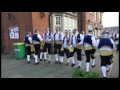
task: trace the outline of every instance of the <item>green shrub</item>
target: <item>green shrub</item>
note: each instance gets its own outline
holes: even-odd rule
[[[78,69],[74,71],[73,70],[72,77],[73,78],[98,78],[99,74],[96,72],[92,72],[86,73],[86,72],[82,70],[78,70]]]

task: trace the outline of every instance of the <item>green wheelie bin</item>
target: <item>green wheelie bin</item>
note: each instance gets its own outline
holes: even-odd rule
[[[25,58],[25,44],[23,43],[15,43],[13,44],[14,46],[15,55],[16,59],[20,59]]]

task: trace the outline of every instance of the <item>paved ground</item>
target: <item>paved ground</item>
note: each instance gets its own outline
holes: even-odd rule
[[[34,65],[34,59],[31,59],[31,64],[27,64],[26,61],[26,59],[23,59],[19,60],[15,59],[14,55],[2,55],[1,65],[2,69],[1,71],[2,73],[1,77],[4,78],[72,78],[71,75],[73,71],[77,68],[77,62],[78,62],[76,59],[76,66],[74,67],[69,66],[71,65],[67,66],[66,65],[66,57],[64,60],[64,64],[62,65],[58,64],[54,64],[55,60],[54,61],[54,56],[52,56],[52,59],[50,64],[49,64],[46,62],[42,61],[41,60],[39,65]],[[114,65],[113,63],[113,69],[111,71],[111,75],[109,72],[108,77],[114,78],[117,78],[119,75],[119,69],[118,56],[118,52],[116,58]],[[101,70],[100,67],[100,58],[98,54],[97,52],[96,57],[96,66],[97,67],[93,68],[92,69],[90,65],[90,71],[94,71],[99,73],[100,74],[99,77],[100,79],[102,76]],[[85,56],[83,56],[83,58],[82,69],[85,70]]]

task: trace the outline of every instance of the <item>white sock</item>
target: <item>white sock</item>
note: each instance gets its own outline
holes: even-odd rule
[[[86,63],[86,72],[89,72],[89,63]]]
[[[48,56],[48,60],[50,61],[51,57],[50,53]]]
[[[30,61],[30,55],[27,55],[27,61]]]
[[[95,65],[95,59],[92,59],[92,65]]]
[[[43,52],[40,52],[40,59],[42,59]]]
[[[78,60],[78,66],[82,67],[81,66],[81,63],[83,62]]]
[[[107,70],[111,69],[110,68],[110,65],[107,65]]]
[[[33,58],[35,58],[35,54],[32,54]]]
[[[35,63],[38,63],[38,55],[35,55]]]
[[[103,66],[101,68],[103,76],[104,77],[106,77],[106,68],[107,67]]]
[[[47,57],[46,55],[48,54],[45,52],[44,53],[44,58],[46,61]]]
[[[55,58],[57,62],[58,60],[58,54],[55,54]]]
[[[60,56],[60,62],[63,63],[63,56]]]
[[[68,58],[67,62],[69,63],[70,62],[70,58]]]
[[[74,57],[71,57],[72,63],[73,64],[75,64]]]

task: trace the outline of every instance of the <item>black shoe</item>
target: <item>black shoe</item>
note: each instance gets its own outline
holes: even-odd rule
[[[108,73],[110,71],[110,67],[109,70],[107,70]]]
[[[102,77],[105,78],[107,77]]]
[[[81,54],[84,56],[86,54]]]
[[[81,68],[79,65],[78,68]]]
[[[70,63],[65,64],[68,66],[69,64]]]
[[[43,61],[48,61],[46,59]]]
[[[33,59],[35,59],[34,57]]]
[[[61,61],[61,66],[63,64]]]
[[[74,67],[75,65],[76,64],[72,64],[71,67]]]
[[[40,62],[36,63],[34,64],[36,65],[40,64],[38,63]]]
[[[30,61],[27,61],[28,64],[30,64]]]
[[[89,72],[90,71],[86,72],[88,75]]]
[[[58,60],[58,64],[61,64],[60,60],[59,62]]]
[[[92,68],[96,67],[96,65],[92,65]]]
[[[55,61],[55,64],[58,64],[58,61]]]
[[[49,60],[48,65],[50,62]]]
[[[42,61],[42,59],[39,60]]]

